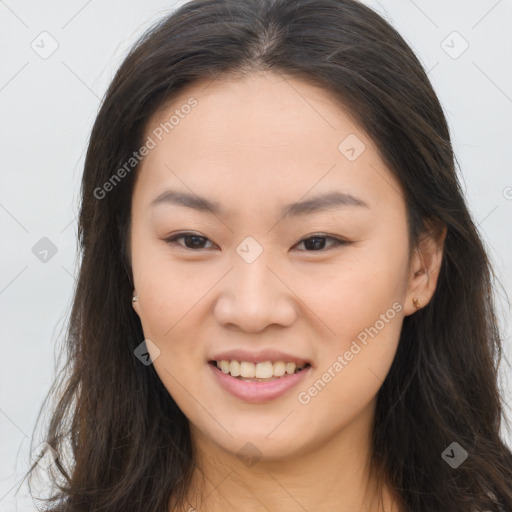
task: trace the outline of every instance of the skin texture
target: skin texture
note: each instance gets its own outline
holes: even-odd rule
[[[373,502],[374,482],[368,482],[369,441],[376,397],[395,355],[404,316],[418,311],[411,300],[417,296],[420,307],[428,303],[434,291],[441,262],[443,241],[426,237],[419,248],[409,256],[406,211],[401,187],[382,161],[373,142],[326,90],[305,82],[272,74],[253,73],[249,76],[194,83],[151,119],[146,136],[192,96],[199,102],[142,160],[133,195],[130,238],[136,310],[146,336],[160,351],[153,364],[164,385],[189,420],[202,471],[196,470],[188,504],[201,512],[241,510],[254,511],[336,510],[343,512],[382,510]],[[206,361],[216,352],[236,348],[260,349],[275,348],[311,360],[314,368],[306,380],[277,399],[257,404],[237,399],[219,387]],[[350,206],[293,217],[280,215],[281,206],[331,191],[345,191],[365,201],[370,208]],[[352,359],[307,403],[299,402],[297,393],[307,391],[350,347],[364,329],[374,325],[384,315],[387,320]],[[151,201],[168,188],[191,193],[218,202],[227,210],[223,216],[166,203],[150,208]],[[264,252],[250,264],[235,251],[248,235],[255,239]],[[366,145],[363,152],[352,162],[337,147],[351,133]],[[249,468],[236,455],[249,442],[258,448],[259,460]],[[303,241],[318,232],[350,241],[349,245],[337,245],[328,238],[312,248]],[[195,243],[182,238],[169,245],[165,240],[183,230],[206,238]],[[384,511],[397,511],[392,494],[384,488]]]

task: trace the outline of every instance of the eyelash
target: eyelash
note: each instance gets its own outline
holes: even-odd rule
[[[334,245],[327,249],[313,250],[306,250],[301,252],[324,252],[338,246],[342,246],[349,245],[351,242],[331,236],[321,233],[315,233],[303,239],[298,242],[298,244],[312,239],[319,238],[333,241]],[[204,248],[194,249],[189,248],[182,245],[177,242],[177,240],[190,236],[192,236],[206,240],[210,239],[194,233],[188,232],[183,232],[175,235],[164,241],[170,245],[178,245],[182,248],[186,250],[197,252],[201,250],[205,250]]]

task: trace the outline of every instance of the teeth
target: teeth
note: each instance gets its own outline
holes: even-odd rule
[[[240,375],[245,378],[254,378],[256,374],[256,367],[253,363],[247,362],[241,362],[240,365]]]
[[[229,373],[234,377],[240,376],[241,372],[241,366],[239,362],[234,360],[232,360],[229,365]]]
[[[286,374],[293,374],[305,367],[305,364],[297,365],[293,362],[288,362],[278,361],[274,363],[269,361],[254,363],[245,361],[227,360],[216,361],[217,366],[225,373],[234,377],[238,377],[246,379],[270,379],[283,376]]]
[[[274,370],[273,368],[273,364],[270,362],[260,362],[256,364],[256,378],[271,378],[273,375]]]
[[[287,363],[286,366],[286,373],[291,374],[293,374],[294,373],[296,368],[296,364],[292,362],[293,363]]]
[[[286,372],[286,365],[284,362],[280,361],[273,364],[274,370],[274,376],[279,377],[283,376]]]

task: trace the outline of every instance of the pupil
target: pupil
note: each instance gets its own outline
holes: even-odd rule
[[[319,249],[323,249],[325,245],[325,238],[323,237],[313,237],[306,240],[305,243],[306,248],[310,249],[313,248]],[[312,241],[317,241],[317,242],[317,243],[312,243]],[[319,244],[318,241],[320,241],[320,243]]]
[[[201,246],[201,239],[203,239],[203,237],[196,235],[186,235],[185,238],[186,241],[194,238],[196,243],[192,243],[194,249]],[[186,243],[186,244],[188,248],[192,248],[188,246],[190,245]],[[199,243],[198,241],[199,239]]]

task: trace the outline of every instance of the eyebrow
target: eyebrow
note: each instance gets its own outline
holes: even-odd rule
[[[292,216],[297,216],[309,214],[321,211],[331,210],[348,207],[361,207],[369,209],[369,205],[363,200],[345,192],[334,191],[321,195],[319,195],[307,200],[289,204],[282,207],[281,212],[281,216],[291,215]],[[223,207],[218,203],[196,195],[184,192],[169,189],[157,196],[150,204],[151,208],[163,204],[170,204],[190,208],[198,211],[207,212],[222,216],[226,213]]]

